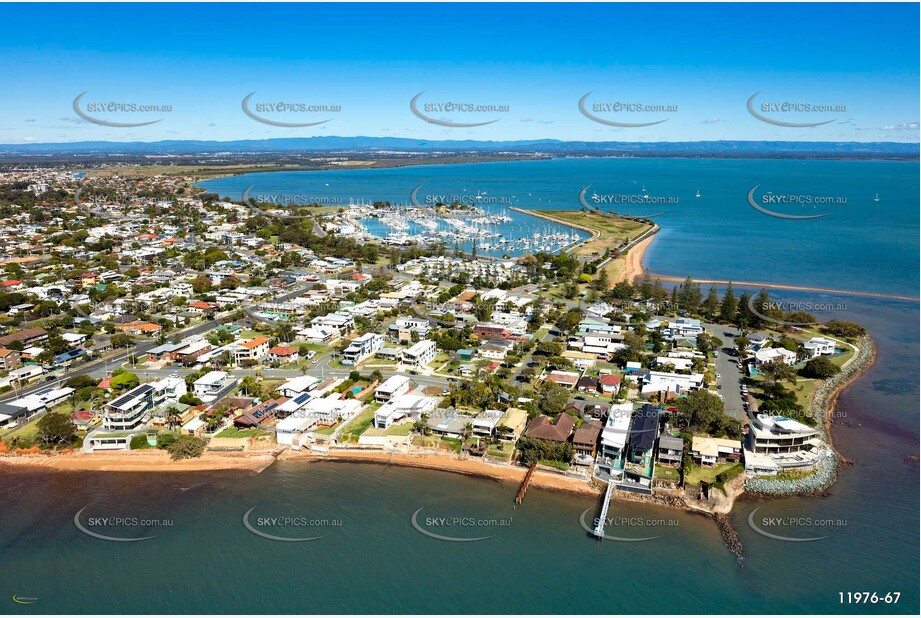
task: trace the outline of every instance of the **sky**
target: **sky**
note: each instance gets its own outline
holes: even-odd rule
[[[6,94],[0,101],[0,144],[88,141],[224,140],[322,136],[373,136],[423,139],[631,141],[769,140],[798,141],[919,142],[919,6],[915,4],[569,4],[0,4],[4,33],[0,40],[0,73]],[[154,112],[113,110],[109,103],[162,106]],[[491,112],[437,108],[444,103],[491,107]],[[133,124],[160,120],[146,126],[112,127],[95,121]],[[273,112],[267,103],[284,103],[297,109]],[[247,108],[266,123],[244,114],[243,99],[252,92]],[[802,111],[803,104],[827,106],[822,111]],[[746,102],[758,92],[751,106],[763,119],[751,115]],[[288,128],[271,123],[321,123]],[[321,113],[304,108],[318,105],[328,107]]]

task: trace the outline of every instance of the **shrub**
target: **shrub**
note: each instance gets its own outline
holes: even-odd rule
[[[150,448],[151,445],[149,443],[146,434],[140,434],[132,437],[130,444],[130,450],[138,450]]]
[[[832,377],[840,372],[840,368],[829,359],[822,356],[809,360],[799,372],[804,377],[819,379],[827,379]]]
[[[156,442],[157,448],[162,449],[168,449],[170,445],[174,443],[178,437],[177,434],[170,432],[162,432],[158,434]]]
[[[166,448],[173,460],[177,460],[200,457],[203,453],[207,443],[204,439],[194,436],[183,435],[175,438]]]

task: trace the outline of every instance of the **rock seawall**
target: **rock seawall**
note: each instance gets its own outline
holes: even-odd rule
[[[863,335],[856,344],[860,352],[840,373],[824,382],[816,391],[811,411],[813,416],[818,422],[816,426],[826,443],[832,445],[830,430],[830,419],[839,395],[844,388],[855,381],[871,367],[876,358],[876,347],[870,335]],[[748,479],[745,484],[745,490],[750,493],[775,496],[788,495],[809,495],[823,492],[836,481],[838,468],[840,463],[838,454],[832,450],[821,461],[814,474],[804,478],[785,480],[768,478]]]

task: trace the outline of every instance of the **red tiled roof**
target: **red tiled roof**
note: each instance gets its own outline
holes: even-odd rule
[[[246,342],[241,346],[247,349],[252,349],[270,341],[270,339],[264,336],[257,336],[251,340]]]
[[[551,440],[559,442],[563,442],[567,440],[572,431],[575,420],[572,416],[564,412],[559,415],[555,421],[551,422],[548,416],[542,415],[535,418],[528,427],[525,433],[527,437],[534,438]]]
[[[600,377],[600,384],[609,386],[621,384],[621,378],[619,375],[611,374],[607,374]]]

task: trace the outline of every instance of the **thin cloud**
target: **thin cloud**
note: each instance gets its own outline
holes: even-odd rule
[[[880,130],[891,131],[917,131],[921,126],[918,121],[910,122],[893,125],[889,125],[881,127]]]

